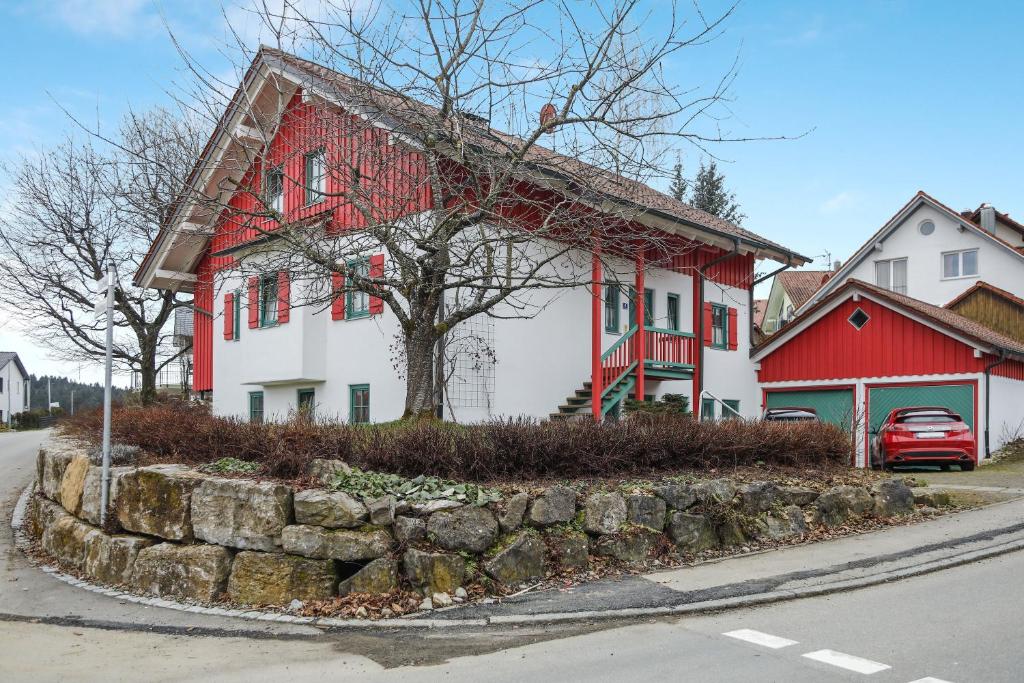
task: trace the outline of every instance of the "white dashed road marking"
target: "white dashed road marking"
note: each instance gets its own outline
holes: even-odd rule
[[[749,629],[740,629],[724,633],[723,635],[755,644],[774,649],[778,649],[797,644],[797,641],[792,640]]]
[[[804,653],[803,657],[863,674],[872,674],[892,668],[890,666],[859,657],[827,649]]]
[[[926,677],[910,682],[913,683],[951,683],[951,682],[933,677]]]

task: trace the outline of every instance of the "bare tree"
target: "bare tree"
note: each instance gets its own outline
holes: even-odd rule
[[[402,13],[376,3],[355,10],[345,0],[319,2],[315,16],[303,11],[304,3],[254,2],[251,17],[276,46],[252,54],[239,37],[237,71],[264,80],[262,89],[244,84],[227,103],[218,97],[226,88],[183,51],[200,88],[180,98],[197,112],[224,126],[223,111],[237,112],[241,125],[222,131],[229,140],[208,185],[200,188],[190,177],[180,219],[215,227],[221,245],[253,240],[263,245],[255,258],[235,259],[229,270],[241,275],[283,269],[302,284],[291,304],[326,308],[339,298],[371,297],[398,319],[407,416],[431,413],[439,403],[438,384],[448,375],[437,368],[439,341],[473,316],[530,317],[544,308],[543,291],[590,285],[593,253],[613,266],[624,261],[655,265],[696,246],[636,221],[652,199],[643,182],[665,177],[662,157],[671,144],[686,141],[698,147],[733,139],[722,131],[719,107],[732,83],[733,69],[704,87],[674,84],[666,63],[718,36],[732,8],[711,19],[694,6],[686,16],[670,5],[657,22],[647,22],[638,0],[607,2],[440,2],[420,0]],[[384,252],[381,268],[367,267],[364,256]],[[283,144],[277,131],[290,131]]]
[[[190,303],[172,291],[154,291],[128,286],[128,278],[134,273],[179,192],[178,179],[190,168],[206,135],[164,110],[158,109],[141,115],[129,114],[122,121],[116,147],[98,147],[71,139],[4,169],[9,179],[11,198],[4,215],[0,216],[0,241],[8,257],[0,262],[4,285],[0,290],[0,304],[21,317],[31,338],[59,358],[75,361],[102,359],[105,352],[105,322],[94,319],[90,285],[112,266],[120,276],[121,287],[116,291],[114,361],[121,368],[139,372],[141,399],[146,404],[154,398],[157,372],[189,349],[178,349],[165,359],[158,359],[172,335],[166,324],[176,308]]]

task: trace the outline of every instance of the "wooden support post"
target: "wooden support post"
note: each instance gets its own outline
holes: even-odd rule
[[[645,370],[644,363],[646,355],[645,340],[645,309],[646,305],[645,290],[645,264],[642,250],[636,257],[635,274],[635,292],[636,300],[635,305],[637,330],[635,348],[635,360],[637,361],[635,395],[636,400],[643,401],[645,396]]]
[[[592,405],[592,412],[595,420],[600,421],[602,417],[602,404],[601,397],[603,389],[602,380],[602,340],[603,288],[602,265],[599,251],[594,250],[592,265],[592,377],[591,381]]]

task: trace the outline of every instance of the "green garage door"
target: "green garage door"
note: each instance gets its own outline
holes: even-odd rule
[[[932,406],[945,407],[960,414],[971,429],[974,430],[974,386],[969,384],[952,384],[950,385],[926,385],[870,388],[868,397],[869,427],[872,433],[876,432],[892,409],[917,406]]]
[[[813,408],[821,420],[835,424],[847,430],[851,428],[853,413],[853,389],[823,389],[819,390],[781,391],[768,391],[766,399],[766,408],[792,407]]]

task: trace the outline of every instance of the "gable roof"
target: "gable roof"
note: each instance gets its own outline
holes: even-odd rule
[[[854,294],[859,292],[892,309],[921,319],[950,336],[961,338],[995,353],[1001,352],[1024,360],[1024,343],[1010,338],[979,323],[946,308],[937,306],[881,288],[863,281],[851,278],[794,320],[751,350],[752,358],[767,355],[773,347],[784,343],[817,320],[817,313],[830,310]]]
[[[640,209],[641,217],[649,215],[685,226],[697,232],[738,246],[743,245],[757,257],[768,258],[790,265],[804,265],[810,259],[746,229],[680,201],[641,182],[619,175],[550,149],[535,144],[530,147],[525,160],[534,169],[549,178],[569,181],[614,202],[630,204]],[[243,95],[263,66],[296,74],[304,88],[308,85],[317,91],[335,93],[340,97],[369,86],[339,72],[275,48],[262,45],[191,173],[167,224],[162,226],[135,275],[135,284],[146,285],[146,273],[153,269],[153,257],[176,226],[182,208],[187,205],[189,192],[230,128],[234,117],[240,114],[245,99]],[[466,138],[469,142],[502,153],[522,141],[517,137],[492,128],[486,122],[476,126],[465,126]],[[402,112],[429,116],[436,114],[437,109],[425,103],[374,90],[374,95],[390,105],[387,114],[397,125],[408,124],[400,119]]]
[[[813,305],[841,284],[845,278],[870,255],[876,243],[887,238],[900,227],[920,205],[927,205],[944,214],[965,228],[1006,249],[1021,259],[1024,266],[1024,252],[1001,238],[986,231],[963,215],[937,200],[920,189],[914,196],[848,259],[836,273],[797,311],[798,315],[804,313],[804,309]]]
[[[759,328],[763,326],[764,317],[767,309],[768,299],[754,299],[754,325]]]
[[[780,285],[786,293],[795,309],[801,307],[830,277],[833,271],[802,270],[804,271],[787,270],[780,273],[776,276]]]
[[[15,352],[0,352],[0,370],[4,369],[13,359],[22,376],[27,378],[28,374],[17,353]]]
[[[948,309],[953,309],[955,306],[969,298],[979,291],[986,291],[1018,307],[1024,309],[1024,300],[1018,297],[1012,293],[992,285],[984,281],[979,280],[971,287],[943,306]]]

